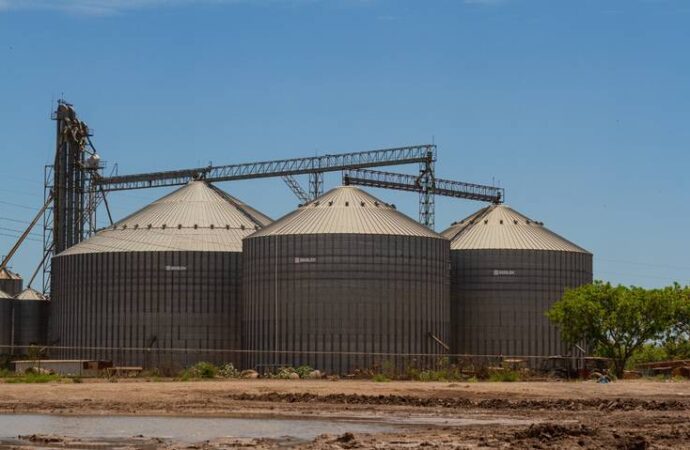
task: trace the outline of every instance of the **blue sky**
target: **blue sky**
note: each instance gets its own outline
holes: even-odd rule
[[[675,280],[690,284],[690,179],[690,50],[690,3],[684,0],[469,0],[463,1],[327,0],[0,0],[0,254],[10,248],[16,233],[41,205],[43,166],[52,160],[55,124],[48,118],[57,98],[64,96],[95,131],[94,142],[109,167],[127,173],[302,156],[434,142],[439,146],[438,176],[480,183],[499,182],[507,191],[507,203],[595,253],[595,277],[628,284],[659,286]],[[276,218],[291,210],[298,202],[279,179],[224,183],[219,186]],[[437,199],[437,227],[439,231],[482,205],[468,201]],[[118,218],[166,192],[152,190],[113,194],[109,200]],[[40,258],[40,243],[32,239],[15,258],[13,268],[28,278]],[[377,191],[373,192],[415,218],[418,198],[408,193]],[[338,184],[338,176],[329,176],[328,186]]]

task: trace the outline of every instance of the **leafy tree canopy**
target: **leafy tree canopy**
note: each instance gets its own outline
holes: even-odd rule
[[[546,314],[559,328],[564,341],[571,344],[586,342],[591,349],[602,356],[611,357],[617,377],[622,377],[626,363],[633,354],[647,342],[667,339],[673,334],[677,335],[687,324],[687,315],[690,311],[690,289],[684,288],[677,284],[660,289],[645,289],[637,287],[615,286],[599,281],[567,291],[561,299]]]

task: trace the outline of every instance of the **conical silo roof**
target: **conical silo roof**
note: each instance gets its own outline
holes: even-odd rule
[[[58,256],[88,253],[119,252],[163,251],[241,251],[243,238],[270,223],[271,219],[221,190],[203,181],[193,181],[143,208],[90,238],[64,251]]]
[[[440,235],[407,216],[397,211],[395,207],[384,202],[358,188],[351,186],[340,186],[329,191],[318,198],[302,206],[268,226],[254,233],[250,238],[275,235],[320,234],[363,234],[386,235],[420,236],[434,238],[442,238]]]
[[[589,252],[546,228],[543,223],[533,220],[504,204],[493,204],[478,211],[464,219],[451,225],[451,227],[441,233],[445,237],[451,241],[451,250],[496,249],[531,250],[547,250],[585,253]]]
[[[1,290],[0,291],[0,299],[11,299],[12,297],[11,295]]]
[[[0,280],[21,280],[22,278],[21,276],[17,274],[12,272],[6,268],[0,271]]]
[[[32,288],[28,288],[23,291],[15,296],[14,298],[18,300],[47,300],[47,298],[41,293]]]

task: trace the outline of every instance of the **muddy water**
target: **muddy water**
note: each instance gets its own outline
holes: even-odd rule
[[[390,432],[400,428],[391,424],[369,423],[341,421],[275,419],[253,418],[249,419],[229,418],[150,417],[142,416],[133,417],[121,416],[62,416],[40,415],[0,415],[0,440],[9,440],[21,435],[39,434],[67,436],[73,438],[129,438],[135,436],[154,437],[190,443],[226,437],[257,438],[271,438],[275,439],[289,437],[301,440],[310,440],[323,433],[341,434],[346,432],[365,433]]]
[[[403,432],[411,427],[422,425],[431,426],[506,425],[529,425],[536,421],[492,416],[467,418],[459,417],[412,416],[395,417],[373,414],[342,418],[299,420],[283,418],[223,418],[131,416],[71,416],[49,415],[0,415],[0,450],[4,445],[19,443],[18,436],[27,435],[58,436],[64,438],[100,442],[146,438],[159,438],[169,442],[192,443],[228,438],[264,438],[282,441],[309,441],[322,434],[340,435],[347,432],[356,433],[376,433]]]

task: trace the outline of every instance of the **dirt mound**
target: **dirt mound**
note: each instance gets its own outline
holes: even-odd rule
[[[590,428],[582,424],[574,425],[565,425],[554,423],[542,423],[531,425],[527,430],[516,432],[514,436],[518,439],[535,438],[544,441],[549,441],[563,437],[582,436],[591,436],[596,434],[596,430]]]
[[[610,411],[652,410],[657,411],[675,411],[690,410],[690,402],[674,400],[655,400],[621,399],[610,400],[594,399],[522,400],[494,399],[472,400],[465,398],[418,397],[395,395],[332,394],[326,395],[319,395],[307,393],[286,393],[270,392],[272,393],[252,394],[247,393],[237,394],[228,394],[226,398],[241,401],[257,401],[289,403],[315,403],[381,405],[391,405],[421,407],[440,407],[460,409],[495,409],[564,410],[575,411],[591,409]]]
[[[616,448],[619,450],[646,450],[651,446],[645,437],[637,435],[635,436],[630,436],[622,437],[617,443]]]
[[[338,437],[332,442],[337,444],[341,447],[345,449],[349,449],[359,447],[359,445],[354,434],[349,432],[348,432]]]
[[[64,438],[58,436],[48,435],[34,434],[32,435],[22,435],[18,436],[20,440],[25,440],[37,444],[52,444],[64,442]]]

